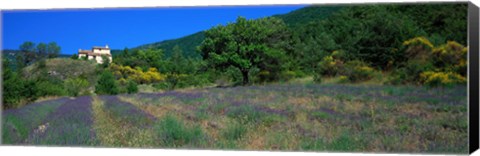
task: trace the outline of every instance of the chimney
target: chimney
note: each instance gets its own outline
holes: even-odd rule
[[[105,47],[105,48],[109,48],[108,43]]]

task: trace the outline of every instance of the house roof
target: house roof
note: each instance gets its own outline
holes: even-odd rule
[[[90,50],[79,50],[78,53],[81,54],[85,54],[92,53],[92,51]]]
[[[109,50],[111,48],[99,46],[94,46],[93,49],[100,49]]]

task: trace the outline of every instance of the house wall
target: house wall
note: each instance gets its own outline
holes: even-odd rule
[[[101,56],[97,56],[96,58],[96,62],[100,64],[103,63],[103,60]]]
[[[93,53],[106,54],[110,54],[110,49],[93,49]]]

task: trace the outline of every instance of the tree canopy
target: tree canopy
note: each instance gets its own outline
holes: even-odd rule
[[[206,31],[206,38],[202,43],[199,48],[202,56],[209,66],[221,70],[225,70],[229,67],[233,67],[239,70],[242,76],[242,84],[247,84],[250,82],[249,75],[252,69],[257,68],[261,71],[264,70],[273,73],[278,73],[282,67],[282,62],[289,47],[289,43],[290,35],[286,25],[283,21],[277,18],[266,18],[255,20],[248,20],[243,17],[238,17],[235,23],[231,23],[224,26],[220,25]]]

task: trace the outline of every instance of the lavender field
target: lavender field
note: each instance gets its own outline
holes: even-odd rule
[[[264,86],[254,86],[181,90],[158,93],[143,93],[112,96],[88,96],[73,98],[63,98],[30,104],[22,108],[3,111],[2,118],[2,144],[21,145],[74,146],[159,148],[255,150],[379,152],[422,153],[466,153],[468,149],[467,93],[465,87],[441,88],[428,89],[423,87],[403,86],[320,85],[310,84],[276,84]]]

